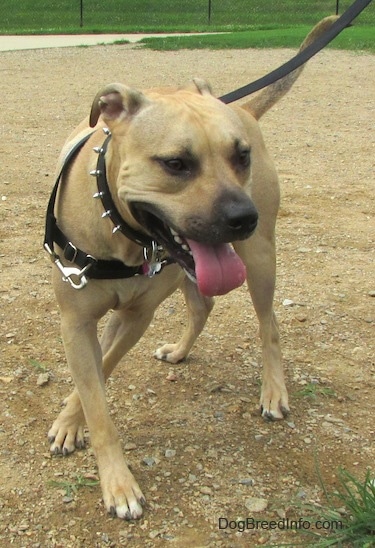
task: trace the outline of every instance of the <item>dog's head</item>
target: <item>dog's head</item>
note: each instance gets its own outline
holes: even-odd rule
[[[117,193],[124,218],[144,230],[166,249],[191,277],[196,278],[201,292],[208,295],[225,293],[243,282],[245,275],[244,265],[228,243],[248,238],[256,228],[258,216],[257,211],[249,196],[251,153],[248,132],[237,113],[212,96],[209,87],[204,82],[195,81],[193,86],[179,90],[140,92],[119,84],[111,84],[95,97],[90,117],[90,126],[96,126],[99,116],[112,132],[107,165],[109,182],[113,191]]]

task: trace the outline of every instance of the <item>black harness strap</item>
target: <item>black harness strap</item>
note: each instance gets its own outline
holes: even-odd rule
[[[359,15],[372,0],[356,0],[342,15],[323,35],[294,57],[287,62],[268,74],[253,82],[229,93],[222,96],[218,99],[227,104],[236,101],[254,93],[259,90],[266,87],[282,78],[308,61],[312,57],[322,49],[330,42]]]
[[[63,165],[58,175],[48,203],[46,216],[45,229],[44,247],[51,256],[52,261],[63,268],[59,260],[59,256],[54,252],[54,244],[56,244],[62,249],[64,258],[71,263],[76,264],[87,277],[95,279],[118,279],[127,278],[144,273],[143,265],[134,267],[128,266],[117,260],[99,260],[79,249],[68,239],[59,227],[54,212],[57,195],[62,178],[68,167],[82,148],[92,135],[91,132],[73,146],[65,158]]]

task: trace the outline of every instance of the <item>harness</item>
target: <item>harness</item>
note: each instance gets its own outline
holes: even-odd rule
[[[97,179],[97,191],[92,198],[102,200],[104,211],[101,218],[109,218],[114,226],[112,233],[120,232],[134,242],[143,247],[144,264],[137,266],[129,266],[118,260],[106,260],[98,259],[80,249],[71,242],[59,227],[55,214],[55,207],[58,191],[65,173],[84,145],[94,132],[89,133],[74,145],[69,151],[57,176],[49,201],[46,214],[44,246],[52,261],[61,273],[63,281],[69,282],[73,289],[83,289],[87,284],[89,278],[96,279],[124,279],[139,275],[153,276],[161,271],[163,267],[175,261],[170,257],[166,256],[164,249],[151,237],[136,230],[126,223],[116,207],[111,195],[106,175],[105,155],[111,138],[111,132],[105,127],[103,130],[107,137],[101,147],[95,147],[94,151],[98,154],[96,169],[89,173]],[[65,266],[54,249],[55,243],[62,251],[63,258],[73,266]]]

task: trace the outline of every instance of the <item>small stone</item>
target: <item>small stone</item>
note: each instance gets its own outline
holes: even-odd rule
[[[166,380],[170,381],[171,382],[176,382],[178,379],[177,375],[171,369],[168,374],[166,378]]]
[[[212,489],[210,487],[206,486],[202,486],[200,489],[200,493],[204,495],[212,495]]]
[[[253,497],[246,499],[245,504],[246,508],[251,512],[255,512],[255,513],[264,511],[268,507],[268,503],[267,499],[254,497]]]
[[[49,383],[50,377],[50,375],[47,371],[46,373],[42,373],[38,376],[37,381],[37,385],[39,386],[43,386]]]
[[[372,290],[368,292],[368,296],[373,297],[375,297],[375,291],[373,290]]]
[[[312,441],[311,438],[305,437],[307,438],[303,438],[305,439],[303,440],[305,444],[311,444]]]
[[[154,457],[149,457],[147,456],[142,459],[142,463],[146,465],[147,466],[151,467],[155,465],[156,463],[156,461]]]
[[[301,247],[296,250],[300,253],[307,253],[311,252],[311,248],[310,248]]]
[[[176,454],[176,450],[171,449],[167,449],[165,452],[165,457],[169,458],[173,458]]]
[[[286,307],[290,307],[295,305],[295,302],[293,300],[289,299],[284,299],[282,304]]]
[[[136,449],[137,447],[135,443],[129,442],[131,443],[127,443],[124,447],[124,450],[127,451],[131,451]]]
[[[254,481],[252,478],[243,478],[238,481],[238,483],[242,485],[253,486],[255,482]]]
[[[62,503],[68,504],[74,501],[73,497],[69,496],[64,496],[62,500],[64,502]]]

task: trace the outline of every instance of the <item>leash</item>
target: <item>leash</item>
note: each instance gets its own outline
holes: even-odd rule
[[[315,41],[287,62],[273,71],[251,83],[222,96],[219,99],[226,104],[239,100],[274,83],[299,67],[305,63],[322,49],[337,36],[369,5],[372,0],[356,0],[325,33]]]

